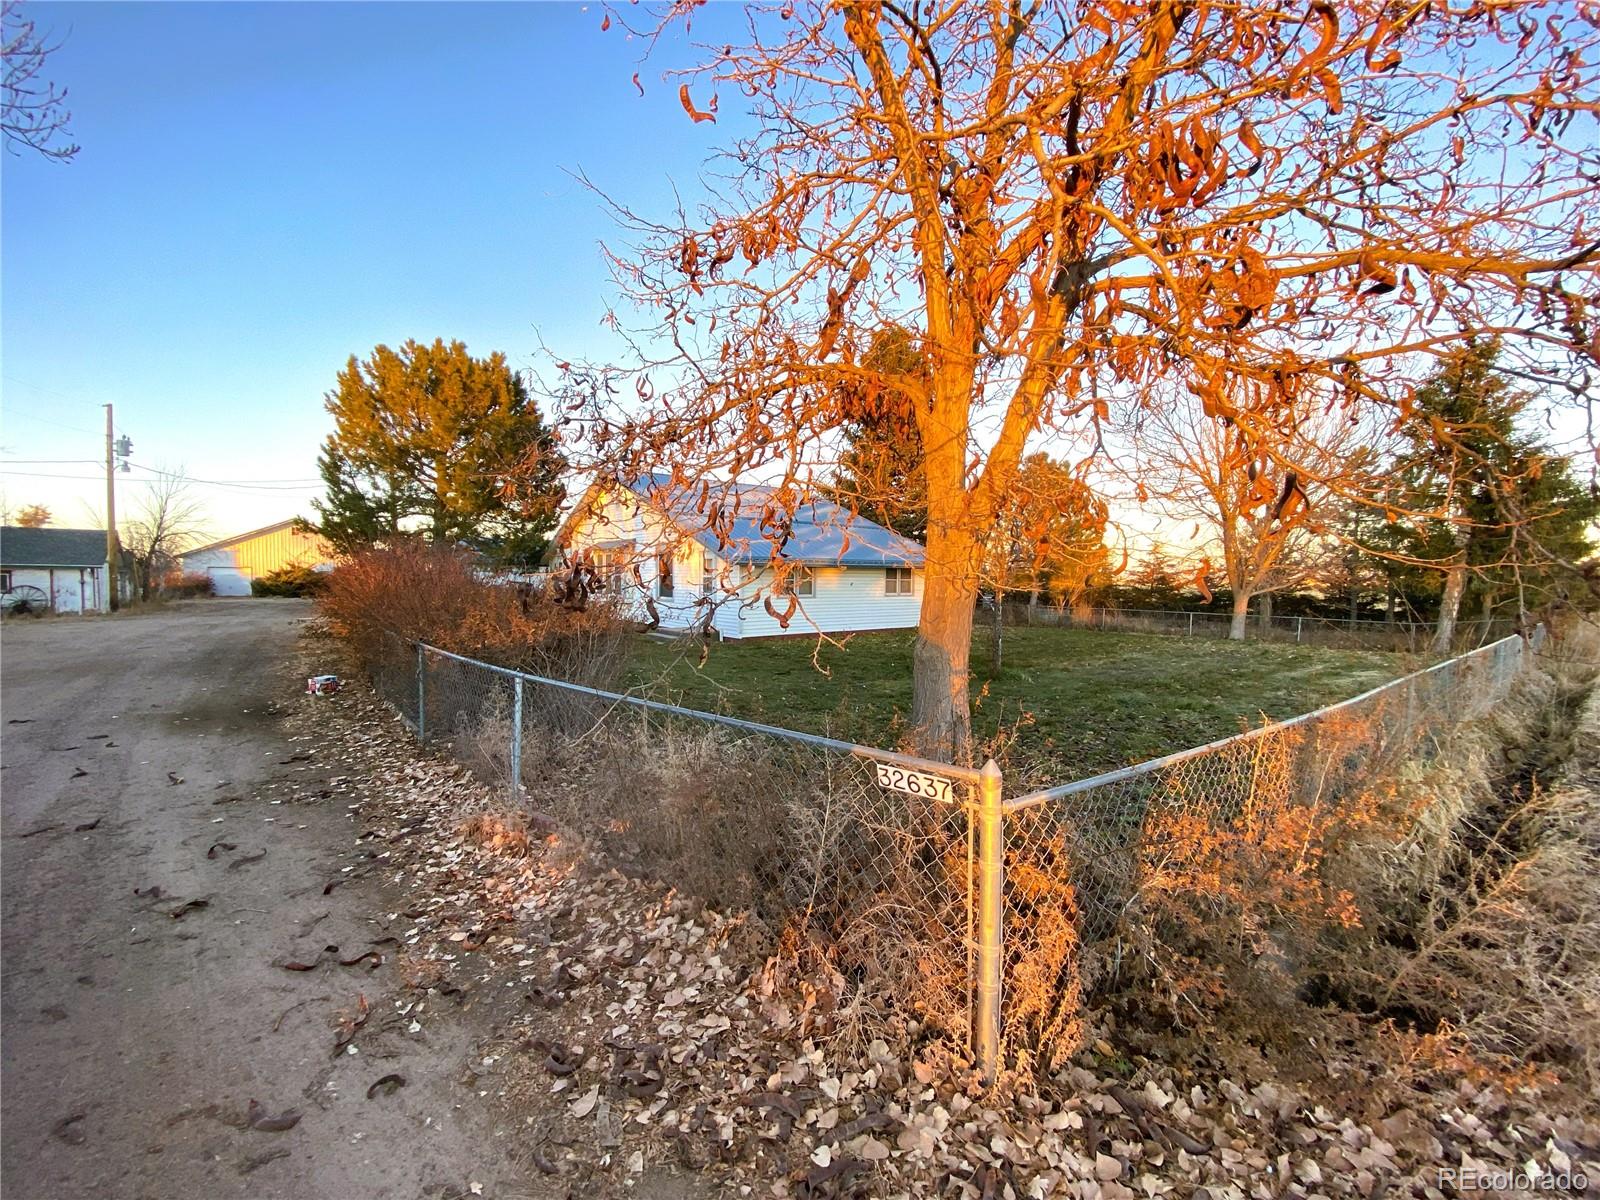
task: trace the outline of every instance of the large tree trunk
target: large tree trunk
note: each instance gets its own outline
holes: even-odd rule
[[[1272,627],[1273,605],[1272,592],[1262,592],[1258,598],[1257,603],[1258,628],[1263,640],[1270,635]]]
[[[958,579],[928,573],[914,653],[913,691],[911,720],[917,736],[917,748],[925,756],[943,758],[965,757],[970,741],[971,727],[968,689],[970,649],[976,589],[970,584],[963,587]]]
[[[1433,653],[1441,656],[1448,655],[1453,644],[1460,603],[1464,592],[1467,574],[1465,564],[1457,562],[1448,569],[1435,632],[1431,648]]]
[[[1248,614],[1249,594],[1242,589],[1236,589],[1233,594],[1232,603],[1232,617],[1229,636],[1231,640],[1240,641],[1245,640]]]
[[[919,754],[948,761],[965,761],[970,752],[971,724],[968,684],[973,622],[977,597],[977,572],[973,569],[978,541],[963,530],[930,521],[923,597],[914,655],[911,721]]]

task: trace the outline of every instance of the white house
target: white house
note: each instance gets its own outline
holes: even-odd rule
[[[53,611],[63,613],[106,612],[110,607],[110,598],[106,535],[105,530],[9,526],[0,528],[0,590],[5,608],[21,600],[48,604]]]
[[[818,496],[801,499],[790,519],[773,488],[711,481],[690,486],[675,485],[667,475],[655,474],[622,486],[592,485],[555,536],[554,545],[565,567],[591,567],[631,614],[668,630],[710,629],[729,639],[912,628],[918,624],[923,590],[923,546]]]
[[[320,535],[299,530],[293,518],[188,550],[179,556],[184,573],[204,573],[210,576],[216,596],[248,596],[252,594],[251,581],[290,566],[323,567],[332,559],[332,550]]]

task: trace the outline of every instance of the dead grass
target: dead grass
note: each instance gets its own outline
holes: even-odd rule
[[[1207,756],[1116,802],[1142,815],[1136,827],[1078,808],[1071,823],[1040,821],[1018,863],[1009,864],[1009,1027],[1023,1048],[1047,1061],[1082,1040],[1063,1004],[1080,986],[1092,1005],[1129,1023],[1199,1033],[1225,1027],[1254,1043],[1288,1048],[1346,1013],[1374,1035],[1399,1077],[1446,1076],[1516,1087],[1553,1074],[1592,1095],[1600,1084],[1600,709],[1591,691],[1600,657],[1600,634],[1579,624],[1551,642],[1506,698],[1477,719],[1386,722],[1381,713],[1360,712],[1243,743],[1238,763]],[[1110,932],[1076,945],[1059,917],[1077,912],[1076,929],[1092,929],[1075,884],[1096,888],[1087,901],[1120,913]],[[1124,878],[1100,868],[1135,846],[1136,868]]]
[[[869,1043],[908,1021],[965,1033],[967,1014],[967,965],[961,948],[965,934],[966,845],[958,816],[912,812],[900,797],[886,797],[863,762],[759,737],[612,708],[580,715],[568,705],[558,713],[565,735],[529,738],[524,768],[530,802],[632,875],[661,880],[723,912],[751,913],[751,931],[767,949],[779,948],[773,969],[794,986],[822,988],[817,1008],[832,1033]]]
[[[1361,930],[1341,940],[1330,956],[1334,986],[1358,1006],[1390,1017],[1486,1064],[1497,1064],[1512,1076],[1529,1064],[1545,1063],[1582,1087],[1600,1088],[1600,753],[1600,696],[1591,692],[1600,639],[1593,625],[1569,629],[1491,717],[1458,730],[1436,761],[1402,779],[1394,809],[1338,864],[1366,915]]]

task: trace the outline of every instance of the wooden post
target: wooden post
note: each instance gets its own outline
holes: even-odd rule
[[[116,529],[115,494],[115,459],[113,405],[107,402],[104,406],[106,415],[105,433],[106,445],[106,547],[109,590],[108,594],[110,611],[116,612],[121,605],[117,585],[119,581],[119,544]]]

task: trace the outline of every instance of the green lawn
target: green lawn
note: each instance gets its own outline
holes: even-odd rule
[[[1225,736],[1267,717],[1286,717],[1360,693],[1409,669],[1404,659],[1391,653],[1079,630],[1007,628],[1004,670],[996,677],[988,670],[988,632],[975,633],[972,663],[976,730],[985,739],[1004,729],[1016,732],[1007,764],[1035,781],[1063,782]],[[703,668],[697,667],[700,643],[641,639],[627,683],[653,698],[881,746],[899,744],[910,700],[913,633],[854,634],[841,648],[802,638],[713,645]]]

